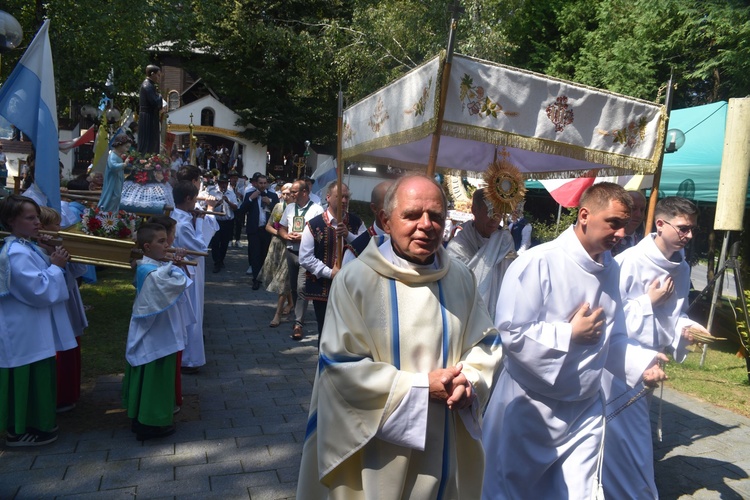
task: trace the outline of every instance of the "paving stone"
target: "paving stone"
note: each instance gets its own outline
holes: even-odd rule
[[[0,451],[0,474],[15,471],[22,471],[31,469],[36,458],[36,454],[16,453],[9,451]]]
[[[175,468],[175,478],[178,480],[193,477],[202,477],[221,476],[231,474],[238,474],[243,472],[242,463],[238,460],[228,460],[219,462],[205,464],[189,465],[179,466]]]
[[[276,486],[279,484],[278,478],[274,470],[264,472],[253,472],[238,474],[211,477],[211,491],[216,492],[226,492],[231,493],[243,488],[271,485]]]
[[[262,434],[262,426],[238,426],[234,427],[221,429],[210,429],[206,431],[206,438],[209,439],[228,438],[233,437],[237,438],[249,436],[253,436]]]
[[[64,467],[84,461],[101,461],[103,462],[107,460],[108,452],[107,450],[96,451],[75,453],[54,454],[39,456],[34,463],[32,468],[37,469],[53,467]]]
[[[65,495],[61,495],[57,497],[62,499],[69,500],[131,500],[136,497],[136,487],[129,487],[127,488],[120,488],[87,493]]]
[[[102,479],[102,489],[119,488],[129,486],[136,486],[141,487],[147,484],[156,483],[174,480],[174,467],[163,467],[159,468],[151,468],[143,470],[131,470],[126,473],[122,471],[108,471],[103,474]]]
[[[52,479],[45,481],[37,481],[25,484],[21,488],[18,493],[17,498],[50,498],[57,495],[70,494],[83,494],[96,492],[100,489],[101,483],[101,478],[97,476],[84,477],[79,475],[75,477],[67,477],[63,480]]]
[[[110,450],[108,460],[114,461],[117,460],[126,460],[136,458],[141,458],[159,456],[165,456],[174,455],[176,446],[172,443],[167,443],[154,441],[149,445],[145,445],[135,439],[134,435],[131,432],[130,439],[133,441],[127,445]]]
[[[3,492],[8,491],[14,491],[20,486],[27,484],[41,483],[51,481],[61,481],[65,475],[66,471],[66,466],[53,467],[27,470],[22,473],[18,471],[0,473],[0,488]],[[5,498],[4,493],[0,498]]]
[[[296,494],[296,489],[283,484],[276,487],[268,488],[249,488],[252,500],[279,500],[294,499]]]

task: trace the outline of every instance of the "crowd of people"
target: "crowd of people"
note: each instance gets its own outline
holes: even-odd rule
[[[303,340],[307,305],[312,300],[318,335],[319,356],[299,476],[298,498],[591,498],[601,490],[608,498],[656,498],[649,414],[653,388],[664,379],[665,352],[681,363],[692,340],[691,329],[706,330],[686,316],[689,270],[683,251],[697,229],[697,207],[684,198],[668,197],[656,203],[653,234],[642,234],[645,198],[608,182],[593,185],[581,197],[577,222],[553,241],[529,248],[522,211],[514,216],[510,228],[500,226],[501,216],[479,189],[472,197],[472,219],[446,246],[442,243],[448,205],[443,190],[431,177],[410,174],[374,187],[370,205],[375,221],[368,227],[349,207],[350,191],[346,184],[326,186],[325,204],[313,200],[309,178],[272,186],[260,172],[247,179],[234,169],[213,178],[195,166],[183,165],[177,170],[172,217],[156,216],[140,227],[136,240],[144,256],[135,263],[137,293],[128,335],[122,400],[139,441],[173,434],[173,414],[181,404],[181,375],[198,373],[207,360],[203,344],[204,259],[197,256],[195,267],[180,263],[188,252],[209,252],[215,273],[222,272],[228,248],[239,245],[244,225],[252,291],[263,287],[278,297],[269,327],[276,328],[292,313],[291,339]],[[0,336],[5,340],[0,355],[0,419],[9,447],[45,444],[56,440],[55,411],[75,405],[80,389],[80,336],[87,324],[75,278],[81,274],[63,249],[38,232],[59,227],[61,216],[25,196],[11,195],[0,204],[0,223],[11,232],[0,252]],[[166,252],[177,254],[165,263]]]
[[[694,330],[709,333],[686,315],[690,281],[684,250],[697,228],[697,207],[685,198],[667,197],[656,204],[653,234],[640,233],[645,199],[612,183],[594,184],[581,197],[577,222],[553,241],[522,250],[525,237],[522,215],[515,215],[510,229],[500,227],[500,217],[479,189],[473,196],[472,219],[444,249],[442,243],[447,204],[441,186],[425,176],[405,176],[388,186],[376,222],[366,233],[369,243],[355,251],[350,243],[345,265],[311,277],[337,277],[327,286],[327,307],[319,338],[319,357],[299,476],[298,498],[658,498],[654,477],[649,406],[654,387],[666,378],[663,367],[669,352],[677,363],[683,361]],[[326,249],[326,236],[316,236],[316,225],[309,220],[305,227]],[[350,236],[348,231],[331,229],[328,236]]]

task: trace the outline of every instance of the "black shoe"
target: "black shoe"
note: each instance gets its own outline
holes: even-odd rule
[[[218,273],[220,270],[221,269],[219,264],[214,264],[213,269],[213,273]]]
[[[252,290],[257,290],[260,288],[261,282],[257,280],[253,280],[252,285]]]
[[[19,434],[7,433],[6,438],[6,446],[11,447],[28,447],[39,446],[51,443],[58,439],[58,435],[56,430],[50,432],[46,432],[37,430],[29,429],[25,434]]]
[[[223,260],[219,263],[219,267],[223,269],[224,267],[225,269],[225,264]]]
[[[160,427],[158,426],[151,426],[139,423],[139,430],[137,431],[136,438],[139,441],[144,441],[150,439],[162,438],[174,434],[176,429],[174,424],[167,426]]]

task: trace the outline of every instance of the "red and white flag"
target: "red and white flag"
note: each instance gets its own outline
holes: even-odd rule
[[[65,153],[69,151],[74,148],[86,143],[94,141],[95,135],[95,126],[91,126],[84,134],[82,134],[79,138],[65,141],[59,141],[59,150]]]
[[[587,188],[594,184],[602,182],[612,182],[621,185],[628,191],[635,191],[650,188],[653,182],[653,176],[649,175],[634,175],[610,177],[596,177],[597,170],[590,170],[585,176],[572,179],[559,179],[539,180],[557,203],[566,208],[577,207],[580,201],[580,197]]]
[[[597,180],[596,176],[597,170],[592,170],[587,173],[585,177],[580,177],[572,179],[551,179],[539,181],[550,194],[557,203],[566,208],[577,207],[579,203],[582,193]]]

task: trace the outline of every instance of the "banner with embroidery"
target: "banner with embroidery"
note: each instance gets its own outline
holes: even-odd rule
[[[441,130],[436,131],[443,55],[433,59],[344,111],[344,120],[348,127],[343,146],[343,159],[422,169],[428,162],[432,135],[439,132],[440,142],[437,163],[438,168],[481,171],[493,162],[497,146],[506,147],[510,159],[527,178],[566,177],[599,168],[600,175],[652,174],[662,153],[665,119],[663,106],[599,89],[465,56],[455,55],[452,64]]]

